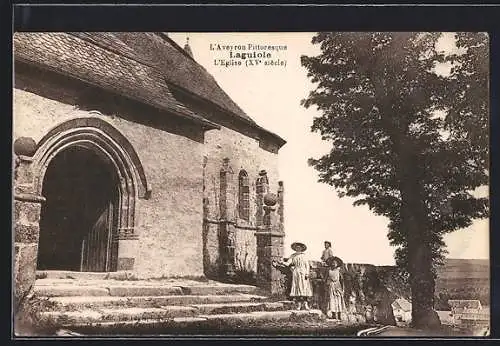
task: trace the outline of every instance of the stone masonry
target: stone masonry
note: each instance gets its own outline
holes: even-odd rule
[[[263,281],[275,279],[266,270],[269,257],[281,256],[284,219],[283,187],[279,180],[277,154],[284,141],[260,127],[244,114],[232,115],[239,108],[233,104],[224,110],[220,104],[231,105],[222,91],[216,91],[217,104],[174,85],[156,85],[164,79],[138,60],[136,48],[104,48],[91,47],[93,43],[61,33],[16,36],[17,52],[14,97],[13,134],[17,144],[14,194],[15,268],[16,296],[19,300],[30,290],[35,278],[42,208],[44,201],[43,190],[45,175],[54,157],[68,148],[91,150],[105,159],[114,170],[118,179],[119,201],[116,241],[118,245],[117,270],[127,272],[138,278],[191,277],[207,276],[213,279],[256,282],[272,291],[274,286]],[[170,48],[164,54],[177,54],[175,59],[189,65],[197,65]],[[91,71],[94,63],[89,52],[93,49],[98,50],[99,70]],[[272,205],[264,205],[269,192],[278,195]],[[123,79],[105,69],[126,69]],[[196,93],[211,87],[196,85]],[[74,60],[76,64],[72,70],[67,63]],[[153,101],[149,90],[156,88]],[[211,79],[203,75],[203,80],[209,84]],[[96,34],[94,43],[104,36]],[[78,59],[78,54],[84,54],[87,59]]]
[[[137,199],[135,232],[139,239],[128,241],[135,244],[124,243],[125,250],[132,253],[125,258],[134,258],[133,272],[140,277],[156,277],[174,275],[203,275],[202,246],[202,154],[203,144],[198,141],[139,124],[99,112],[95,113],[85,110],[85,105],[74,105],[40,96],[33,92],[16,89],[14,96],[15,109],[14,138],[25,136],[39,141],[50,129],[69,120],[84,117],[96,117],[108,123],[119,130],[131,143],[138,155],[146,173],[152,196],[148,199]],[[67,89],[60,94],[71,91]]]

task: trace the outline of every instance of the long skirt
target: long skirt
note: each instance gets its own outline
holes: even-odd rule
[[[312,290],[310,281],[306,278],[306,274],[301,272],[296,271],[292,271],[292,283],[290,295],[292,297],[311,297],[312,295]]]
[[[334,312],[336,313],[345,312],[346,308],[345,302],[342,290],[337,285],[331,284],[327,284],[326,287],[327,301],[326,312]]]

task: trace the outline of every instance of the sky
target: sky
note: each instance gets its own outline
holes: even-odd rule
[[[187,37],[195,60],[211,74],[226,93],[258,124],[284,138],[287,142],[279,152],[280,180],[284,180],[285,192],[285,256],[291,253],[289,245],[295,241],[302,241],[308,246],[307,255],[310,259],[320,259],[324,240],[332,241],[335,254],[347,262],[393,265],[395,248],[391,247],[387,238],[388,218],[374,215],[366,206],[353,207],[353,199],[338,197],[333,187],[317,182],[318,177],[316,171],[306,163],[309,157],[317,158],[329,151],[330,144],[321,140],[320,136],[310,131],[313,118],[321,115],[315,108],[305,109],[300,103],[314,87],[307,76],[307,70],[300,65],[300,55],[319,55],[319,47],[310,43],[314,33],[168,33],[171,38],[184,48]],[[449,258],[468,258],[489,259],[489,220],[477,220],[471,227],[448,234],[445,238]],[[221,66],[220,59],[230,60],[228,51],[214,49],[218,46],[247,45],[286,46],[286,50],[274,51],[255,50],[256,53],[271,53],[273,57],[261,59],[281,63],[286,61],[286,65],[273,66],[260,64],[252,66]],[[446,34],[440,42],[440,47],[444,50],[455,49],[450,34]],[[237,52],[253,53],[253,50],[233,50],[233,54]],[[448,66],[439,66],[440,71],[445,74]]]

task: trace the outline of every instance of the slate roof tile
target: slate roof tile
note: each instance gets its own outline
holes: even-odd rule
[[[37,65],[150,105],[205,124],[206,126],[214,128],[219,126],[192,111],[173,96],[170,88],[180,88],[217,106],[231,116],[237,118],[276,140],[280,146],[286,143],[283,139],[255,123],[222,89],[208,72],[173,41],[161,33],[115,32],[104,32],[15,33],[13,42],[15,59]]]
[[[201,122],[214,127],[214,124],[184,107],[173,97],[160,72],[127,56],[119,55],[106,49],[96,49],[95,45],[79,37],[65,33],[16,33],[13,40],[15,58],[21,61],[41,66],[62,74],[81,80],[85,82],[145,103],[160,109]]]

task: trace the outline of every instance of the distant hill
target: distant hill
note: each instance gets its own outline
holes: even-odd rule
[[[447,299],[479,299],[485,305],[489,305],[490,293],[490,265],[489,260],[473,259],[447,259],[444,265],[438,269],[438,273],[436,283],[436,295],[441,297],[441,304],[445,305]]]
[[[490,265],[489,260],[477,259],[446,259],[444,265],[438,269],[438,280],[455,279],[484,279],[489,280],[490,274]]]
[[[483,305],[489,305],[490,295],[490,265],[489,260],[475,259],[446,259],[444,265],[438,268],[436,283],[436,304],[439,310],[450,310],[446,303],[450,299],[479,299]],[[395,274],[395,266],[378,266],[377,270],[381,279],[390,290],[398,295],[408,299],[410,296],[410,290],[408,286],[404,285],[400,279]]]

